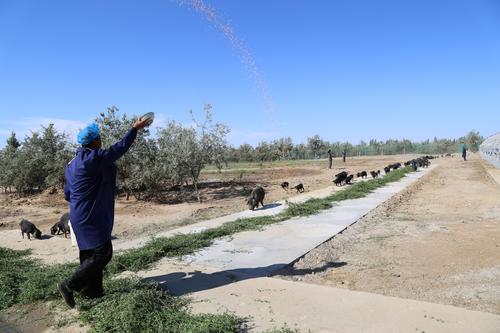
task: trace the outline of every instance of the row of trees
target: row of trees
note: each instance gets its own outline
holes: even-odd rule
[[[159,128],[156,138],[152,138],[149,130],[140,131],[130,151],[117,161],[117,182],[118,190],[127,194],[127,199],[131,194],[139,198],[154,198],[161,200],[165,189],[180,184],[191,182],[194,186],[199,201],[198,181],[201,171],[206,164],[211,164],[221,168],[225,160],[225,155],[228,149],[226,139],[229,129],[225,125],[212,122],[211,105],[205,105],[205,120],[200,124],[193,118],[195,125],[186,127],[174,121],[169,122],[165,128]],[[58,133],[52,124],[38,132],[34,132],[27,136],[21,144],[12,132],[5,148],[0,151],[0,185],[5,191],[15,189],[17,193],[26,194],[51,188],[62,188],[64,181],[64,170],[66,165],[72,158],[77,147],[71,143],[66,135]],[[104,148],[120,140],[136,119],[125,115],[119,116],[117,107],[112,106],[95,120],[101,130],[101,138]]]
[[[227,126],[213,122],[210,104],[204,107],[205,115],[203,122],[198,123],[192,114],[194,126],[184,126],[172,120],[165,127],[159,128],[154,137],[147,129],[140,132],[131,150],[117,162],[118,171],[117,178],[118,190],[138,198],[152,198],[163,200],[162,194],[170,187],[191,183],[200,201],[198,187],[201,170],[208,164],[221,168],[228,162],[253,161],[261,162],[288,159],[309,159],[325,157],[329,149],[338,157],[345,150],[349,156],[411,153],[428,154],[440,154],[456,152],[460,143],[465,143],[469,149],[476,152],[483,139],[478,132],[473,131],[459,139],[436,139],[416,143],[409,140],[392,140],[382,141],[372,140],[354,145],[348,142],[327,142],[318,135],[308,138],[306,143],[294,144],[291,138],[282,138],[267,142],[261,142],[255,148],[247,143],[236,148],[228,145],[226,139],[229,130]],[[0,185],[6,192],[15,189],[16,193],[27,194],[51,188],[61,188],[64,183],[64,169],[78,147],[64,133],[58,133],[52,124],[26,136],[21,143],[13,132],[7,141],[7,145],[0,151]],[[120,115],[117,108],[113,106],[95,120],[101,129],[101,139],[105,147],[111,145],[121,138],[132,125],[136,118]]]
[[[39,132],[35,132],[25,138],[23,142],[19,142],[14,132],[8,139],[6,147],[0,151],[0,186],[9,191],[13,188],[19,193],[31,193],[36,190],[40,190],[52,187],[62,186],[64,182],[64,168],[67,162],[72,158],[74,147],[70,144],[66,135],[57,132],[54,125],[50,124]]]
[[[471,131],[466,136],[456,139],[441,139],[427,140],[420,142],[413,142],[407,139],[397,140],[378,141],[373,139],[368,142],[362,141],[358,144],[354,144],[347,142],[329,142],[324,140],[318,135],[308,138],[306,143],[294,144],[290,137],[277,139],[270,142],[261,142],[255,147],[248,144],[244,144],[237,147],[230,147],[227,153],[227,160],[233,162],[245,161],[250,162],[254,162],[273,161],[287,159],[314,159],[327,157],[328,150],[331,150],[334,156],[341,156],[344,151],[350,156],[383,155],[388,155],[412,153],[421,154],[440,154],[453,153],[458,151],[461,144],[465,144],[469,149],[476,152],[484,138],[476,131]]]

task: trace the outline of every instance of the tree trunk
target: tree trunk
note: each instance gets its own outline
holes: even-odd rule
[[[198,188],[197,181],[198,180],[193,179],[193,182],[195,189],[197,197],[199,203],[201,203],[201,200]]]

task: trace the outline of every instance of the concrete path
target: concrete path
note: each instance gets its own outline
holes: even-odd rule
[[[237,233],[229,238],[217,240],[211,247],[202,250],[193,255],[187,256],[182,259],[187,263],[216,268],[220,270],[251,269],[259,276],[263,276],[292,262],[346,228],[388,199],[408,186],[434,168],[430,167],[408,175],[399,181],[378,189],[364,198],[343,201],[336,203],[334,207],[319,214],[308,217],[294,218],[281,223],[268,226],[262,231],[252,231]],[[265,270],[265,272],[259,272],[255,270]]]

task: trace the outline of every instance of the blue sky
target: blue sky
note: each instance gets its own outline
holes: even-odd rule
[[[247,142],[252,144],[282,136],[291,136],[295,142],[304,142],[308,136],[318,134],[327,140],[357,142],[371,139],[408,138],[416,141],[436,137],[459,137],[473,128],[488,136],[500,131],[500,0],[346,1],[205,0],[206,4],[214,8],[221,19],[231,25],[235,34],[250,50],[268,90],[259,88],[252,73],[241,59],[241,54],[224,34],[197,11],[171,0],[156,1],[46,1],[0,0],[0,147],[12,129],[21,135],[50,122],[73,135],[77,129],[94,118],[108,106],[115,105],[127,114],[158,113],[157,126],[173,119],[188,125],[190,108],[201,116],[204,103],[213,104],[214,119],[230,126],[229,142],[236,145]]]

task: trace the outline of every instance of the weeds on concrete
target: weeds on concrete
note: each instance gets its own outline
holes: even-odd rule
[[[137,271],[149,268],[155,262],[164,257],[174,257],[191,254],[203,248],[210,246],[218,238],[229,236],[242,231],[258,230],[267,225],[277,223],[285,220],[284,216],[279,215],[272,217],[267,216],[239,219],[235,221],[226,223],[218,227],[208,229],[198,233],[186,234],[180,234],[170,237],[162,237],[153,239],[143,247],[124,251],[120,254],[115,256],[108,266],[108,272],[114,274],[126,271]]]
[[[317,214],[322,210],[327,209],[332,207],[332,203],[344,200],[361,198],[366,196],[378,188],[382,187],[391,182],[398,181],[408,173],[411,172],[411,168],[407,167],[393,171],[383,177],[357,183],[354,184],[325,198],[314,198],[298,204],[288,203],[288,207],[282,214],[289,218],[296,216],[305,216]]]
[[[332,206],[331,202],[327,200],[320,198],[312,198],[303,203],[297,203],[287,202],[288,208],[282,213],[289,218],[297,216],[307,216],[316,214],[323,210],[331,208]]]

